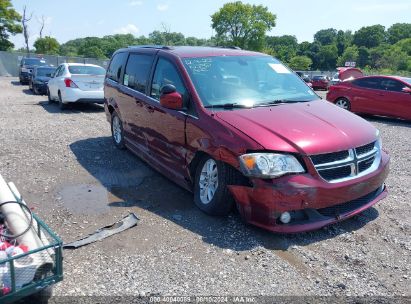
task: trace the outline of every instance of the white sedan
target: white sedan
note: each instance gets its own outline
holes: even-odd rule
[[[59,65],[53,76],[48,83],[48,96],[49,102],[58,101],[60,108],[63,109],[70,103],[104,103],[104,97],[103,86],[105,74],[106,73],[105,69],[97,65],[76,63],[64,63]]]

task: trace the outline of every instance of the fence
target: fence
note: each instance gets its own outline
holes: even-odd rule
[[[19,74],[19,68],[20,62],[23,57],[39,57],[40,55],[36,54],[32,54],[9,52],[0,51],[0,76],[10,76],[17,77]],[[59,56],[45,55],[41,55],[41,58],[44,58],[49,65],[57,66],[62,63],[67,62],[85,63],[94,64],[107,68],[109,60],[103,60],[92,58],[73,57],[67,56]]]

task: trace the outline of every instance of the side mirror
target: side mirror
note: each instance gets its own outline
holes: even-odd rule
[[[183,99],[181,94],[177,92],[175,86],[168,84],[162,87],[160,91],[161,92],[160,99],[160,105],[166,108],[176,110],[181,110],[183,107]]]
[[[402,90],[402,92],[406,93],[411,94],[411,88],[407,87],[404,87]]]

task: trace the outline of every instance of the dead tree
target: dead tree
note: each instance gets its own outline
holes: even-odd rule
[[[28,29],[28,22],[32,19],[33,13],[30,13],[30,16],[28,16],[26,10],[26,6],[24,6],[23,11],[23,15],[21,21],[23,29],[23,33],[25,41],[27,54],[29,54],[30,51],[29,46],[29,34],[30,36]]]
[[[40,24],[39,37],[42,38],[43,38],[43,35],[42,34],[45,26],[45,22],[46,20],[43,14],[40,19],[39,17],[38,20],[38,21]]]

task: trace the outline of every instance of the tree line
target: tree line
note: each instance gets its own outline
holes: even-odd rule
[[[276,25],[276,15],[272,13],[264,5],[250,5],[238,1],[226,4],[211,16],[211,26],[216,32],[215,36],[208,39],[192,37],[186,37],[181,33],[173,32],[165,26],[160,30],[154,31],[147,36],[142,35],[137,37],[131,34],[118,34],[101,37],[90,37],[74,39],[61,44],[53,37],[47,36],[38,38],[34,44],[35,52],[41,54],[47,54],[67,56],[77,56],[104,59],[109,59],[115,50],[132,45],[144,45],[148,44],[167,45],[215,46],[237,46],[244,49],[259,51],[275,56],[295,70],[333,70],[339,66],[344,66],[345,62],[356,62],[357,67],[368,70],[376,70],[387,73],[402,72],[411,72],[411,23],[396,23],[386,29],[383,25],[365,26],[354,32],[339,30],[332,28],[319,30],[314,36],[313,42],[304,41],[300,43],[294,35],[271,36],[266,34]],[[13,48],[13,44],[8,40],[10,34],[15,34],[23,32],[25,37],[27,33],[27,17],[21,17],[12,7],[9,0],[0,0],[0,20],[6,20],[0,28],[0,50],[9,50]],[[28,45],[26,38],[26,49]]]

